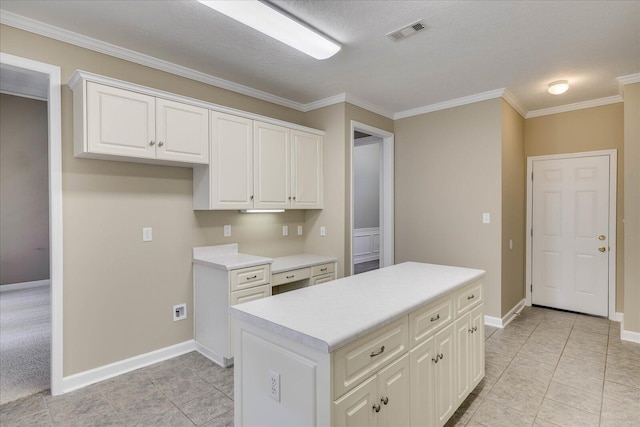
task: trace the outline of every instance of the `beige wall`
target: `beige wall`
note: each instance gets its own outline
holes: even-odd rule
[[[624,275],[624,330],[640,334],[640,183],[640,83],[625,85],[624,88],[624,176],[626,185],[624,191],[624,234],[625,238],[624,243],[625,270]]]
[[[194,212],[192,208],[192,169],[73,158],[72,103],[70,88],[62,87],[62,124],[64,284],[64,376],[70,375],[185,341],[193,338],[191,248],[196,246],[238,242],[241,251],[261,255],[277,256],[298,253],[305,249],[305,238],[292,233],[287,237],[281,237],[281,225],[305,224],[304,212],[298,211],[269,215],[247,215],[234,212]],[[59,66],[65,83],[76,69],[80,69],[296,123],[303,123],[303,113],[261,101],[5,26],[0,26],[0,51]],[[188,304],[189,320],[172,322],[172,306],[183,302]],[[153,227],[153,242],[141,243],[141,229],[148,226]],[[222,226],[232,224],[232,238],[223,238]]]
[[[48,131],[47,102],[9,95],[0,94],[0,281],[0,285],[28,282],[49,279],[49,225],[48,174]]]
[[[624,107],[622,103],[608,105],[534,118],[525,120],[525,153],[527,157],[534,156],[613,149],[618,150],[617,193],[617,258],[616,311],[623,311],[624,297],[624,230],[623,226],[624,204],[624,187],[625,183],[624,170]]]
[[[487,271],[485,283],[485,315],[501,318],[501,260],[502,184],[501,99],[495,99],[399,120],[395,124],[395,191],[396,199],[395,222],[395,248],[396,262],[417,261],[479,268]],[[491,214],[491,224],[483,224],[481,215],[486,212]]]
[[[523,117],[509,105],[506,101],[502,100],[501,106],[502,112],[502,245],[501,316],[505,316],[517,304],[525,298],[525,235],[526,183],[525,179],[526,171],[524,149],[524,129],[525,121]],[[510,239],[514,246],[510,249]]]

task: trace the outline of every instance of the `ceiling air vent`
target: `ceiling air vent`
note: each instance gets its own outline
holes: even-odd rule
[[[422,19],[418,21],[413,23],[399,29],[386,34],[388,37],[397,42],[405,39],[427,28]]]

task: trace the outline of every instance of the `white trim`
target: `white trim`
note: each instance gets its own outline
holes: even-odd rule
[[[346,93],[346,98],[345,102],[349,103],[385,117],[390,119],[394,119],[394,113],[384,108],[378,106],[348,93]]]
[[[63,392],[65,393],[85,387],[89,385],[115,377],[165,360],[179,356],[196,350],[195,340],[189,340],[178,344],[163,348],[116,362],[69,376],[63,378]]]
[[[390,266],[394,264],[394,210],[395,206],[394,191],[394,134],[390,132],[359,122],[351,120],[350,131],[350,159],[348,175],[350,192],[349,223],[347,228],[350,259],[346,266],[345,275],[353,275],[354,266],[353,245],[354,212],[353,183],[353,168],[354,132],[357,130],[382,139],[381,151],[380,198],[380,267]]]
[[[618,103],[623,102],[623,98],[619,95],[607,97],[565,105],[543,109],[531,111],[528,112],[525,117],[526,119],[543,116],[573,111]]]
[[[503,328],[507,326],[525,307],[525,299],[520,300],[506,315],[501,318],[485,315],[484,320],[485,325],[494,327]]]
[[[632,74],[618,77],[617,79],[620,84],[624,86],[625,85],[629,84],[640,83],[640,73],[635,73],[637,74]]]
[[[621,323],[623,320],[623,313],[617,312],[610,314],[609,319],[609,320],[619,322]]]
[[[526,241],[526,270],[525,277],[526,305],[532,305],[531,294],[532,273],[531,264],[532,250],[531,252],[532,239],[530,231],[532,227],[532,184],[531,175],[533,171],[533,162],[538,161],[600,156],[609,156],[609,170],[610,174],[609,179],[610,186],[609,187],[610,196],[609,200],[609,266],[608,289],[608,310],[609,316],[616,312],[616,268],[617,246],[616,234],[617,226],[616,206],[617,200],[617,149],[550,155],[527,157],[526,192],[526,227],[525,231]]]
[[[235,360],[232,358],[228,359],[221,355],[213,351],[199,343],[195,341],[195,350],[210,360],[219,365],[223,367],[228,367],[234,364],[233,361]]]
[[[62,149],[61,126],[61,88],[60,67],[0,52],[0,63],[10,65],[24,70],[43,74],[49,80],[48,95],[48,133],[49,201],[50,278],[51,285],[51,395],[62,394],[63,365],[63,232],[62,209]],[[4,11],[0,17],[6,16]]]
[[[320,130],[311,128],[297,124],[276,119],[212,103],[141,85],[81,70],[76,70],[69,80],[68,85],[74,92],[79,89],[85,80],[147,95],[162,98],[224,113],[259,121],[286,127],[304,132],[320,135],[324,135],[326,133]]]
[[[28,282],[14,283],[12,284],[0,285],[0,293],[10,291],[18,290],[22,290],[39,287],[50,286],[50,282],[49,278],[44,280],[32,281]]]
[[[46,102],[48,99],[45,97],[41,97],[36,95],[32,95],[6,90],[0,90],[0,94],[2,94],[14,96],[31,99]]]
[[[501,98],[505,92],[505,88],[494,90],[472,95],[454,99],[438,103],[416,108],[395,113],[393,117],[394,120],[401,119],[423,114],[455,107],[492,99]]]
[[[502,98],[514,108],[523,118],[527,116],[527,111],[517,99],[509,90],[505,89]]]
[[[621,332],[620,339],[624,341],[627,341],[640,344],[640,332],[626,331],[628,330],[621,329]]]
[[[342,93],[337,95],[311,102],[305,105],[303,111],[306,112],[345,102],[346,102],[347,98],[347,93]]]

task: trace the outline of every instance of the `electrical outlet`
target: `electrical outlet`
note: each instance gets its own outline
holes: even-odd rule
[[[280,403],[280,374],[273,371],[269,369],[268,376],[268,382],[267,386],[268,386],[267,392],[269,396],[276,401]]]
[[[187,312],[186,303],[181,303],[183,304],[175,305],[173,307],[173,320],[176,321],[183,320],[187,318]]]
[[[304,226],[301,225],[297,226],[297,235],[303,235],[303,227]]]
[[[483,213],[483,223],[488,224],[491,222],[490,217],[490,213]]]
[[[282,235],[284,236],[288,236],[288,227],[287,225],[283,225],[282,228]]]
[[[321,237],[325,237],[326,235],[326,228],[325,226],[321,226],[320,229],[320,235]]]
[[[231,225],[224,225],[223,229],[223,233],[224,237],[231,237]]]
[[[143,239],[142,237],[143,242],[148,242],[152,241],[152,228],[150,227],[144,227],[143,230]]]

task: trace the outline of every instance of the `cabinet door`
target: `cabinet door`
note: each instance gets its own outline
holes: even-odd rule
[[[271,286],[267,284],[268,285],[257,286],[252,288],[231,292],[230,297],[229,306],[243,303],[264,298],[271,295]],[[228,350],[224,356],[230,358],[234,356],[234,326],[233,317],[229,316]]]
[[[200,164],[209,164],[209,111],[206,109],[160,98],[156,98],[156,111],[157,141],[156,158],[158,159]]]
[[[378,395],[379,399],[378,403],[381,407],[381,411],[377,413],[378,419],[378,426],[410,426],[410,370],[409,355],[405,354],[404,356],[383,370],[378,375]]]
[[[263,209],[281,209],[290,208],[290,132],[288,128],[260,122],[254,122],[254,208]]]
[[[470,378],[470,347],[472,332],[470,321],[470,315],[467,313],[455,321],[455,341],[456,354],[455,358],[456,366],[456,377],[455,381],[456,385],[456,403],[460,405],[471,391]]]
[[[91,82],[87,82],[87,148],[89,152],[139,158],[155,158],[156,143],[155,102],[154,97]]]
[[[411,385],[411,426],[417,427],[430,426],[435,425],[435,370],[436,366],[435,339],[433,335],[425,341],[410,351],[410,369],[412,378]]]
[[[372,375],[369,379],[341,398],[334,402],[333,426],[338,427],[350,427],[375,426],[377,422],[377,414],[374,409],[374,405],[380,404],[378,394],[376,376]]]
[[[470,376],[471,380],[470,391],[475,388],[485,375],[484,350],[484,322],[483,307],[481,304],[471,312],[471,327],[474,331],[471,335],[470,351]]]
[[[310,279],[310,286],[318,285],[321,284],[329,282],[336,279],[334,273],[329,273],[327,274],[315,276]]]
[[[253,207],[253,121],[249,119],[211,111],[211,142],[210,169],[211,209],[248,209]]]
[[[443,426],[451,416],[457,407],[455,400],[454,367],[455,367],[454,352],[454,323],[439,332],[435,335],[435,344],[436,354],[440,356],[435,369],[435,392],[436,414],[436,426]]]
[[[292,195],[291,207],[299,209],[319,209],[323,208],[323,138],[320,136],[292,129],[291,134],[292,147],[291,152],[292,156],[291,165],[291,197]]]

